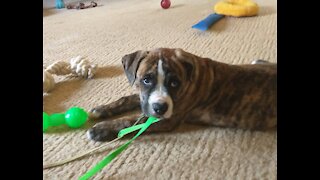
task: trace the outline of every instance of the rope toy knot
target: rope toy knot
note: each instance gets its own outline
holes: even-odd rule
[[[80,56],[71,59],[69,63],[64,61],[58,61],[50,65],[46,68],[44,66],[43,77],[43,93],[47,93],[53,89],[55,85],[55,81],[53,77],[53,75],[57,75],[58,76],[72,74],[78,77],[86,78],[86,79],[90,78],[91,80],[95,74],[98,67],[96,64],[92,64],[86,59]]]
[[[97,64],[91,65],[89,61],[80,56],[76,56],[78,57],[73,58],[70,60],[71,72],[76,75],[79,76],[86,78],[92,78],[95,74],[97,68]]]

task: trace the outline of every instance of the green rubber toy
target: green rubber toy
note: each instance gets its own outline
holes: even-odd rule
[[[69,127],[72,128],[78,128],[85,124],[88,118],[88,113],[81,108],[77,107],[72,107],[65,112],[67,113],[56,113],[49,116],[47,113],[43,112],[43,132],[47,131],[47,129],[51,126],[57,126],[65,124]]]

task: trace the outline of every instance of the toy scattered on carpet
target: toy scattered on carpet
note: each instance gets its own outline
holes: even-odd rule
[[[228,16],[238,17],[253,16],[257,15],[259,10],[259,6],[254,2],[251,0],[225,0],[217,3],[214,7],[214,11],[218,14],[222,14]]]
[[[77,107],[73,107],[69,109],[64,113],[56,113],[49,116],[47,113],[43,112],[43,132],[46,132],[49,127],[54,126],[59,126],[65,124],[69,127],[72,128],[78,128],[85,124],[88,118],[88,113],[81,108]]]
[[[240,17],[244,17],[253,16],[257,15],[259,10],[259,6],[254,2],[251,0],[225,0],[218,2],[213,8],[215,12],[214,14],[211,14],[203,20],[192,26],[192,28],[198,29],[202,31],[205,31],[209,29],[212,25],[223,17],[225,16]]]
[[[92,64],[87,60],[80,56],[74,58],[72,58],[68,64],[68,62],[60,61],[54,63],[46,68],[43,72],[43,92],[46,93],[50,92],[54,87],[55,85],[55,79],[54,81],[53,75],[66,75],[71,74],[80,77],[87,78],[91,78],[94,76],[97,69],[97,65],[96,64]]]
[[[224,17],[224,15],[216,14],[211,14],[208,16],[207,17],[191,27],[194,28],[198,29],[202,31],[205,31],[210,28],[213,24],[219,20]]]
[[[63,0],[56,0],[55,2],[56,4],[56,8],[59,9],[65,8],[65,5]]]
[[[60,162],[53,163],[47,164],[43,166],[43,169],[46,169],[62,165],[68,163],[85,156],[89,154],[97,151],[105,147],[111,143],[116,141],[120,139],[126,135],[135,131],[139,130],[139,132],[131,139],[124,144],[119,147],[115,150],[111,152],[102,160],[78,179],[82,180],[86,180],[92,177],[101,170],[107,165],[129,146],[132,142],[144,132],[150,125],[159,121],[160,120],[154,117],[148,117],[148,118],[145,123],[140,124],[136,124],[143,118],[147,118],[143,115],[139,118],[138,118],[134,125],[130,127],[123,129],[118,133],[118,137],[112,141],[105,143],[105,144],[85,152],[77,155],[73,157]],[[49,117],[47,117],[46,118],[44,113],[44,119]],[[58,121],[63,121],[59,119]],[[70,111],[69,109],[67,112]]]
[[[85,9],[90,8],[97,7],[97,3],[93,1],[92,1],[89,3],[91,4],[86,6],[84,3],[80,2],[77,4],[69,4],[67,5],[67,9],[79,9],[77,10],[81,9]]]
[[[161,0],[161,4],[160,2],[162,8],[164,9],[168,9],[171,5],[171,1],[169,0]]]
[[[115,150],[110,153],[102,160],[92,168],[79,178],[79,180],[86,180],[92,177],[101,170],[107,165],[116,157],[122,152],[138,137],[152,124],[159,121],[160,120],[154,117],[149,117],[145,123],[134,126],[121,130],[118,135],[118,138],[120,138],[127,134],[137,130],[140,129],[138,133],[131,139],[124,144],[119,147]]]

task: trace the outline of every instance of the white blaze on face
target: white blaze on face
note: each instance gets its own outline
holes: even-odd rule
[[[153,109],[152,106],[153,103],[167,103],[168,107],[168,109],[163,116],[164,118],[168,118],[171,117],[173,109],[173,104],[172,99],[169,95],[164,85],[165,75],[164,70],[163,72],[162,60],[160,60],[158,61],[157,74],[157,84],[155,90],[151,93],[149,98],[148,100],[149,108],[150,112],[155,115],[156,114]]]

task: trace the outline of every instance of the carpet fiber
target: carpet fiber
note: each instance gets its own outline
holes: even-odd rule
[[[277,54],[276,28],[277,9],[275,0],[265,0],[255,1],[261,6],[259,16],[244,18],[225,17],[214,25],[209,31],[201,32],[190,27],[213,12],[212,7],[218,1],[200,0],[172,0],[170,9],[164,10],[160,7],[160,0],[108,0],[98,1],[99,7],[82,10],[48,9],[43,11],[43,64],[47,66],[56,61],[61,60],[67,61],[79,55],[85,56],[90,61],[100,66],[94,79],[85,80],[67,76],[56,77],[57,85],[50,94],[44,95],[44,111],[48,113],[63,112],[73,106],[79,106],[88,110],[96,106],[114,101],[123,96],[134,93],[127,81],[123,72],[121,62],[122,56],[140,49],[151,49],[159,47],[181,48],[192,53],[226,63],[238,64],[247,63],[256,59],[263,59],[276,62]],[[141,136],[125,151],[109,165],[96,175],[93,179],[189,179],[276,179],[277,161],[277,132],[253,132],[234,129],[211,127],[202,127],[190,125],[183,125],[174,132]],[[52,128],[43,135],[43,162],[47,163],[62,160],[100,145],[87,139],[85,132],[94,123],[87,123],[82,129],[71,130],[64,126]],[[95,154],[59,167],[44,170],[43,178],[65,180],[76,179],[96,164],[113,149],[128,140],[121,140]]]

